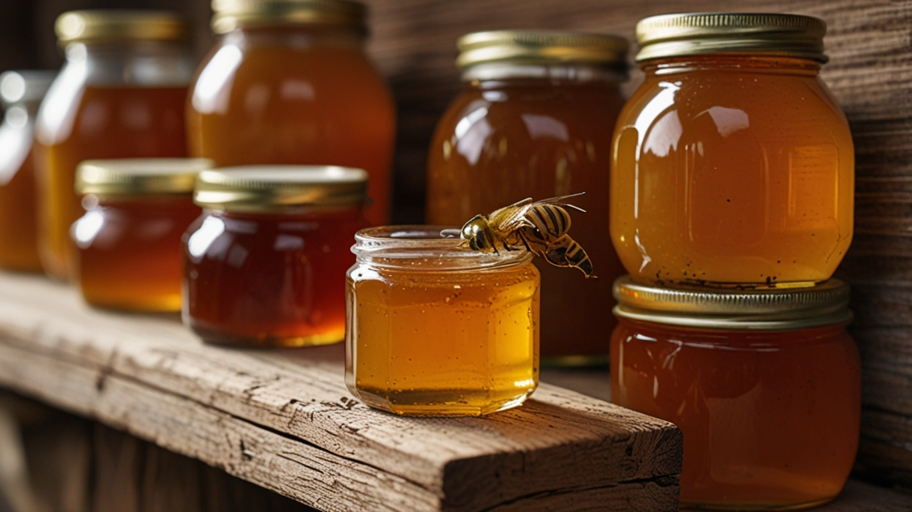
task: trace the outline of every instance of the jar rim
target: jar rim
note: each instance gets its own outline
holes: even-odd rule
[[[375,264],[388,267],[407,266],[411,270],[464,270],[517,265],[532,261],[532,254],[524,250],[494,252],[490,253],[472,250],[460,238],[444,235],[443,231],[458,230],[455,226],[404,225],[365,227],[356,233],[352,251],[360,261],[368,260]],[[422,262],[426,265],[413,266],[414,262]]]
[[[61,46],[77,42],[98,42],[102,41],[113,42],[148,40],[173,41],[189,41],[191,34],[190,25],[186,18],[175,12],[169,11],[134,9],[96,9],[94,10],[79,10],[64,12],[55,20],[55,32]]]

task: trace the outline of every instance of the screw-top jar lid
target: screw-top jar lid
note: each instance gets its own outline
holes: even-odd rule
[[[62,13],[56,20],[55,29],[59,44],[67,44],[77,42],[102,42],[156,40],[160,41],[189,40],[191,31],[188,21],[176,13],[167,11],[137,10],[79,10]]]
[[[637,62],[664,58],[706,54],[739,53],[777,55],[806,58],[826,63],[827,58],[824,54],[823,38],[826,32],[826,22],[810,16],[769,13],[683,13],[662,15],[645,18],[637,23],[636,36],[641,49],[636,58]]]
[[[356,206],[365,202],[367,189],[368,173],[361,169],[331,166],[258,165],[220,168],[201,172],[197,178],[194,201],[202,207],[232,211],[247,212],[275,211],[291,207],[325,207]]]
[[[13,70],[0,74],[0,99],[4,105],[9,106],[18,103],[32,103],[39,102],[44,96],[57,74],[55,70]]]
[[[792,330],[831,325],[852,320],[852,312],[848,309],[849,295],[849,285],[838,279],[831,279],[821,284],[805,288],[778,288],[745,290],[681,288],[667,288],[634,283],[628,274],[615,280],[613,294],[618,303],[614,310],[615,316],[643,321],[682,326],[732,330]]]
[[[212,0],[211,4],[214,14],[211,24],[212,30],[218,34],[230,32],[242,26],[281,23],[304,24],[321,24],[365,28],[367,9],[362,3],[344,0]]]
[[[106,196],[117,195],[167,194],[191,194],[194,189],[195,180],[200,171],[214,167],[213,160],[201,158],[192,159],[172,158],[139,158],[131,159],[89,160],[81,162],[78,166],[75,180],[77,194],[93,194]]]
[[[460,37],[457,42],[457,47],[460,53],[456,62],[457,66],[462,69],[479,64],[499,62],[506,62],[543,65],[552,64],[585,64],[622,70],[626,70],[626,56],[628,49],[628,42],[622,37],[614,35],[572,32],[517,30],[501,30],[470,33]]]

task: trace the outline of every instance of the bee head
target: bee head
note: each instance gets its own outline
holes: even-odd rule
[[[495,252],[494,242],[494,238],[487,220],[483,215],[476,215],[463,226],[461,232],[461,239],[467,241],[470,248],[474,250],[485,252]]]

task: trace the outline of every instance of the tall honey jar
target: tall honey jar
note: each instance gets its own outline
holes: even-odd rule
[[[539,272],[531,262],[532,254],[522,251],[483,253],[466,248],[459,239],[442,236],[440,227],[416,226],[374,227],[358,231],[353,249],[358,261],[347,273],[346,384],[350,391],[367,405],[402,415],[431,416],[478,416],[520,405],[537,387],[539,375]]]
[[[76,279],[83,297],[91,305],[115,309],[151,312],[179,312],[181,308],[183,272],[182,237],[187,227],[201,215],[201,209],[193,203],[194,182],[198,172],[213,167],[213,162],[205,159],[181,159],[156,158],[142,159],[86,160],[77,167],[76,188],[86,212],[73,226],[72,231],[77,247]]]
[[[25,71],[8,71],[0,75],[0,97],[4,110],[3,122],[0,126],[0,267],[13,270],[38,272],[42,270],[37,247],[37,230],[33,147],[35,118],[39,104],[56,74],[52,71],[29,70]]]
[[[299,347],[342,342],[345,331],[345,272],[355,262],[350,247],[355,233],[366,225],[364,215],[368,176],[365,170],[330,166],[239,166],[203,171],[198,175],[193,201],[204,208],[204,213],[187,230],[184,236],[184,297],[182,314],[184,322],[208,343],[252,347]]]
[[[370,177],[368,195],[372,203],[365,214],[374,225],[387,223],[390,208],[392,155],[395,133],[395,109],[387,85],[365,54],[367,8],[360,3],[344,0],[212,0],[212,29],[220,38],[198,69],[187,104],[187,126],[191,155],[213,159],[221,166],[268,164],[336,165],[365,169]]]
[[[826,23],[813,17],[783,14],[699,13],[663,15],[644,19],[636,27],[641,49],[636,59],[646,78],[626,104],[615,129],[611,179],[611,238],[626,269],[636,282],[668,285],[678,283],[712,286],[809,286],[829,279],[846,252],[853,236],[854,150],[848,123],[839,105],[818,75],[827,59],[822,50]]]
[[[555,268],[542,261],[536,263],[541,274],[542,298],[541,352],[543,359],[568,363],[603,362],[608,350],[608,335],[615,324],[612,309],[611,282],[624,271],[609,239],[609,164],[611,156],[611,130],[624,103],[618,85],[626,79],[626,40],[613,35],[525,30],[470,33],[459,38],[457,66],[462,70],[462,89],[437,125],[428,156],[427,221],[431,224],[460,225],[476,215],[488,213],[531,196],[534,200],[585,192],[569,201],[587,211],[573,216],[573,237],[587,250],[599,279],[583,280],[579,274]]]
[[[69,234],[70,225],[84,213],[74,189],[76,165],[83,160],[100,158],[181,157],[186,155],[183,110],[187,87],[193,71],[193,61],[188,43],[190,32],[188,24],[176,14],[158,11],[122,10],[69,11],[58,17],[55,27],[59,43],[66,53],[66,62],[42,103],[37,117],[35,154],[38,191],[39,251],[45,271],[56,278],[69,279],[74,276],[75,246]]]
[[[853,466],[859,439],[861,400],[861,373],[858,349],[845,328],[853,316],[848,309],[849,288],[837,278],[815,286],[795,289],[719,290],[668,288],[637,284],[626,275],[615,283],[619,322],[611,341],[611,390],[614,403],[676,423],[684,435],[684,457],[680,483],[682,508],[729,510],[790,510],[809,508],[830,501],[839,494]]]

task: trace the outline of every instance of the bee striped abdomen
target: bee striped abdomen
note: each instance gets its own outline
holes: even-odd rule
[[[541,240],[545,240],[553,238],[558,238],[564,235],[570,227],[570,215],[562,208],[547,204],[542,204],[531,207],[525,217],[534,225],[535,229],[534,235]]]
[[[561,239],[554,242],[548,252],[544,256],[550,263],[557,266],[577,268],[583,272],[587,277],[592,277],[593,268],[592,263],[586,252],[579,243],[565,235]]]

